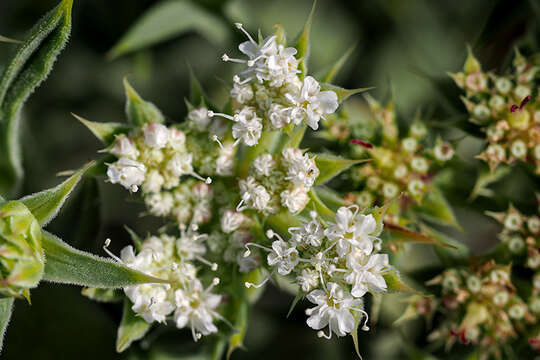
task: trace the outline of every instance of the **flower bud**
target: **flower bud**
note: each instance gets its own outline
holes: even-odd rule
[[[41,244],[41,230],[38,222],[26,206],[20,202],[12,201],[0,204],[0,270],[1,274],[0,291],[0,295],[19,297],[24,296],[28,298],[29,294],[29,289],[36,287],[42,277],[44,269],[44,253]]]

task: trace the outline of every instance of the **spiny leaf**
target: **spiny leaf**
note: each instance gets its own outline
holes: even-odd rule
[[[45,190],[25,197],[19,200],[30,210],[41,226],[44,226],[50,222],[58,213],[60,209],[85,172],[95,164],[91,162],[78,171],[65,181],[54,188]]]
[[[286,318],[288,318],[296,306],[298,302],[302,299],[303,299],[304,295],[302,293],[298,293],[295,297],[291,304],[291,305],[288,312],[286,316]]]
[[[365,160],[351,160],[331,155],[325,154],[316,154],[314,159],[318,169],[319,169],[319,175],[315,181],[315,185],[319,185],[324,183],[330,180],[342,172],[346,170],[352,166],[367,161]]]
[[[154,45],[181,35],[188,32],[194,31],[198,33],[214,43],[220,46],[228,42],[230,34],[229,28],[222,19],[216,16],[194,2],[183,0],[171,0],[157,3],[147,11],[133,24],[124,36],[120,40],[108,53],[108,58],[113,59],[128,53],[150,47]]]
[[[30,95],[49,74],[58,55],[67,43],[71,27],[71,14],[72,0],[63,0],[59,5],[47,14],[33,27],[28,36],[20,46],[5,69],[0,79],[0,175],[0,193],[6,194],[12,191],[15,185],[23,177],[22,161],[19,137],[21,110],[25,102]]]
[[[456,219],[452,209],[441,191],[436,187],[432,187],[423,200],[420,208],[421,216],[431,221],[454,227],[461,230],[462,229]]]
[[[377,227],[373,234],[371,235],[377,236],[381,234],[384,228],[384,218],[388,210],[401,196],[400,194],[399,196],[386,202],[382,207],[376,206],[370,209],[368,209],[367,213],[372,214],[375,219],[377,223]]]
[[[5,37],[1,35],[0,36],[0,42],[10,43],[14,43],[18,44],[23,42],[22,41]]]
[[[247,329],[248,321],[248,312],[249,306],[247,302],[241,301],[236,305],[234,327],[239,331],[232,335],[230,339],[227,354],[227,359],[231,359],[230,358],[234,350],[243,346],[243,339],[245,335]]]
[[[129,268],[117,262],[75,249],[64,242],[53,234],[43,231],[43,246],[47,260],[45,266],[45,273],[43,279],[47,281],[61,283],[100,288],[118,288],[145,283],[168,283],[168,282],[139,272]]]
[[[109,122],[107,123],[97,122],[93,122],[85,119],[73,113],[70,114],[73,116],[89,129],[100,141],[106,145],[110,145],[114,140],[116,135],[123,133],[127,133],[131,128],[126,124]]]
[[[435,247],[434,250],[437,255],[443,264],[448,267],[453,266],[461,262],[465,259],[470,256],[470,251],[467,247],[457,240],[453,239],[442,233],[437,231],[430,227],[425,224],[422,224],[421,227],[422,232],[426,233],[431,237],[436,239],[439,241],[452,245],[454,249],[450,249],[442,247]]]
[[[512,167],[508,166],[499,166],[493,171],[488,170],[480,173],[477,179],[469,198],[471,201],[477,198],[478,196],[491,197],[494,195],[494,191],[487,187],[503,178],[511,172]]]
[[[81,294],[95,301],[108,303],[115,302],[119,302],[125,298],[123,291],[118,289],[102,289],[91,287],[81,289]]]
[[[395,269],[391,268],[391,269],[382,275],[387,285],[388,292],[398,292],[416,294],[420,295],[421,293],[413,289],[402,281],[398,273]]]
[[[356,44],[355,44],[348,49],[323,77],[322,80],[325,83],[331,83],[332,81],[341,69],[348,59],[353,52],[356,46]]]
[[[11,298],[6,298],[0,299],[0,351],[2,350],[4,337],[10,320],[13,308],[14,298],[10,297]]]
[[[349,89],[341,88],[341,87],[326,83],[321,83],[321,90],[330,90],[335,92],[338,98],[338,101],[340,104],[348,98],[353,95],[357,94],[373,89],[373,87],[363,88]]]
[[[384,221],[384,228],[391,233],[392,237],[391,241],[399,243],[422,243],[436,245],[456,249],[456,247],[441,240],[412,230],[404,226],[389,222]]]
[[[296,57],[300,59],[298,66],[298,68],[300,71],[299,76],[301,80],[307,75],[308,71],[308,67],[307,63],[309,58],[310,50],[310,32],[317,1],[315,0],[307,20],[304,26],[302,31],[299,36],[294,47],[297,49],[297,53]]]
[[[316,186],[311,189],[317,196],[327,207],[333,211],[337,211],[338,207],[346,206],[345,202],[341,195],[334,190],[328,187],[324,186]]]
[[[117,332],[116,350],[119,354],[124,351],[135,341],[139,340],[147,333],[151,326],[151,324],[146,322],[144,319],[136,315],[131,308],[131,302],[126,298],[124,302],[122,319]]]
[[[130,124],[137,126],[141,126],[149,122],[160,123],[164,123],[164,117],[160,110],[152,103],[144,100],[139,95],[129,83],[126,77],[124,77],[123,82],[126,95],[126,101],[125,110],[127,118]]]

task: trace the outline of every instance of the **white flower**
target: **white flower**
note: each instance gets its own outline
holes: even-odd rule
[[[241,139],[248,146],[252,146],[257,144],[262,132],[262,120],[258,117],[253,108],[249,107],[245,107],[233,117],[235,122],[232,128],[232,134],[234,139]]]
[[[275,162],[270,154],[263,154],[255,158],[252,164],[255,171],[256,175],[261,176],[270,176],[271,171],[275,166]]]
[[[235,83],[230,93],[231,97],[233,97],[238,103],[243,104],[244,104],[251,100],[254,96],[253,91],[250,85],[249,84],[243,85],[242,85]]]
[[[290,273],[299,262],[298,252],[295,247],[290,245],[281,239],[273,241],[272,246],[272,250],[267,257],[267,261],[270,266],[277,266],[277,270],[280,275],[286,275]]]
[[[187,285],[185,289],[179,289],[175,291],[175,303],[177,308],[174,314],[174,318],[177,328],[182,328],[188,325],[191,327],[192,332],[195,342],[201,335],[207,335],[211,333],[217,332],[217,327],[213,324],[213,319],[216,315],[215,310],[221,302],[221,296],[204,289],[199,280],[193,279]]]
[[[345,336],[354,330],[355,320],[351,313],[351,309],[359,311],[363,307],[363,303],[361,299],[354,299],[349,293],[345,291],[336,283],[327,283],[327,291],[319,290],[314,290],[307,295],[307,299],[318,306],[308,309],[307,313],[311,316],[307,320],[307,325],[316,330],[319,330],[329,326],[330,332],[330,337],[332,332],[339,336]]]
[[[309,158],[308,154],[304,154],[303,156],[295,158],[289,161],[289,164],[286,179],[292,181],[295,185],[302,186],[309,188],[313,185],[315,181],[319,174],[319,171],[316,165],[314,160]]]
[[[158,216],[165,216],[169,214],[172,210],[174,206],[174,199],[172,195],[168,192],[163,192],[159,193],[153,193],[146,197],[145,198],[145,202],[151,214]]]
[[[121,250],[120,257],[123,263],[127,266],[136,269],[140,270],[145,269],[148,267],[152,260],[151,253],[147,252],[141,252],[135,256],[134,248],[130,245],[125,247]]]
[[[133,302],[132,310],[141,316],[146,322],[151,323],[154,321],[165,322],[166,316],[170,314],[174,309],[174,305],[170,302],[166,300],[167,294],[166,290],[161,287],[155,286],[150,286],[143,294],[139,293],[135,298]],[[144,286],[139,286],[139,289],[144,289]]]
[[[296,278],[303,292],[308,292],[317,287],[319,283],[319,274],[316,270],[312,269],[304,269],[298,277]]]
[[[238,229],[244,222],[247,218],[241,213],[237,212],[233,210],[226,210],[223,214],[221,218],[221,228],[224,233],[230,233]]]
[[[454,150],[450,144],[446,143],[440,143],[435,146],[434,151],[434,155],[437,160],[442,161],[447,161],[451,159],[454,155]]]
[[[339,105],[336,93],[332,91],[320,91],[320,85],[312,76],[306,76],[304,79],[298,103],[301,104],[307,103],[306,112],[306,122],[313,130],[317,130],[320,119],[322,117],[326,114],[330,114],[336,111]]]
[[[121,135],[117,136],[114,145],[109,152],[119,158],[123,157],[135,160],[140,155],[133,140],[125,135]]]
[[[282,205],[288,208],[291,213],[296,213],[304,209],[304,208],[310,200],[305,189],[302,187],[298,187],[291,190],[287,190],[283,191],[280,195]]]
[[[349,262],[348,266],[353,270],[345,276],[345,280],[352,285],[353,285],[351,293],[354,297],[363,297],[368,291],[377,292],[386,291],[387,287],[386,283],[382,274],[388,270],[389,263],[387,254],[374,254],[370,256],[359,254],[360,256],[350,255],[347,260]]]
[[[144,164],[127,158],[121,158],[116,162],[109,165],[107,171],[107,176],[112,184],[119,183],[127,189],[135,193],[138,189],[138,186],[142,184],[145,179],[146,168]]]
[[[191,153],[176,153],[169,161],[167,164],[167,169],[173,176],[178,177],[189,174],[193,173],[192,161],[192,157],[193,157]]]
[[[239,184],[242,200],[248,207],[261,211],[267,210],[268,204],[270,200],[270,196],[266,189],[261,185],[257,183],[253,177],[249,177],[244,180],[240,180]]]
[[[175,128],[171,128],[170,130],[169,139],[169,145],[172,149],[177,150],[185,150],[185,144],[186,138],[184,133],[180,130]]]
[[[314,218],[308,223],[301,227],[297,228],[290,228],[289,231],[291,235],[291,241],[298,244],[308,244],[314,247],[319,247],[322,243],[322,241],[325,235],[323,227],[318,220]]]
[[[178,257],[183,261],[188,261],[196,259],[200,259],[200,256],[206,254],[206,249],[205,245],[200,241],[208,236],[205,234],[199,234],[190,230],[186,232],[182,230],[180,237],[176,241],[176,249]]]
[[[188,119],[194,126],[197,130],[202,131],[206,130],[211,120],[211,119],[208,115],[208,109],[205,107],[201,107],[193,110],[188,113]]]
[[[242,273],[246,273],[250,272],[254,270],[260,266],[260,257],[255,253],[251,253],[249,256],[245,257],[243,253],[244,252],[238,252],[236,256],[236,262],[238,263],[239,267],[239,271]]]
[[[149,171],[146,175],[145,181],[144,182],[142,186],[143,191],[146,193],[155,193],[159,192],[164,184],[164,179],[162,175],[161,175],[159,171],[154,169],[154,170]]]
[[[268,72],[267,77],[270,82],[268,86],[276,87],[280,87],[292,78],[297,76],[298,70],[297,71],[298,61],[295,57],[297,50],[291,47],[286,48],[282,45],[278,45],[278,52],[268,57],[266,63],[266,67]]]
[[[275,128],[279,129],[285,126],[290,123],[291,119],[289,115],[290,113],[289,109],[279,104],[272,103],[268,112],[268,117]]]
[[[427,172],[429,167],[428,163],[426,159],[421,157],[414,157],[411,161],[411,165],[412,169],[419,173],[423,174],[423,173]]]
[[[223,144],[223,145],[219,150],[218,156],[216,160],[216,173],[221,176],[229,176],[233,175],[235,162],[234,155],[235,148],[233,143],[228,142]]]
[[[169,138],[169,129],[165,126],[161,124],[157,123],[147,123],[143,129],[143,133],[145,144],[152,148],[160,149],[165,147],[167,145]]]

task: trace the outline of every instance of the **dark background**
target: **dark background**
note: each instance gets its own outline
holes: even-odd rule
[[[231,24],[231,43],[216,44],[190,31],[147,50],[108,61],[104,55],[135,21],[155,1],[135,0],[74,0],[72,37],[47,81],[38,89],[25,106],[22,138],[26,176],[22,193],[28,194],[58,183],[57,172],[75,168],[96,156],[101,144],[69,114],[74,112],[94,121],[124,121],[122,77],[130,73],[130,80],[142,95],[159,106],[169,120],[180,121],[185,115],[184,99],[189,89],[187,63],[191,64],[209,94],[219,101],[224,96],[222,79],[231,79],[232,67],[219,60],[223,52],[235,53],[236,43],[242,39]],[[352,1],[320,0],[313,25],[311,73],[331,64],[353,44],[357,44],[354,54],[336,81],[343,87],[377,86],[370,94],[382,99],[393,89],[399,113],[409,118],[420,108],[438,122],[463,114],[458,91],[446,74],[460,70],[466,54],[466,44],[471,44],[486,69],[499,69],[508,64],[513,46],[534,50],[534,19],[530,1],[463,0],[455,1],[437,0]],[[116,328],[122,311],[119,304],[99,304],[80,296],[80,288],[43,284],[32,293],[32,306],[18,300],[6,339],[2,359],[103,359],[132,358],[152,341],[136,344],[122,356],[115,353]],[[306,324],[301,305],[288,320],[284,318],[293,297],[273,287],[267,290],[251,314],[250,325],[245,343],[248,353],[238,349],[232,359],[355,359],[351,338],[320,340]],[[112,237],[116,251],[129,241],[121,226],[127,224],[143,234],[160,226],[155,220],[138,216],[143,208],[135,199],[126,199],[126,192],[118,186],[87,181],[49,229],[76,246],[103,255],[101,245],[106,237]],[[292,39],[301,28],[311,6],[311,1],[230,1],[226,3],[208,0],[197,2],[220,16],[243,22],[253,34],[259,26],[266,35],[274,23],[282,23]],[[360,334],[361,351],[366,359],[402,359],[408,349],[406,338],[423,346],[422,322],[414,323],[400,330],[390,326],[404,308],[398,296],[391,295],[385,300],[380,323],[369,332]],[[0,34],[18,39],[47,11],[56,5],[56,0],[0,0]],[[479,213],[465,208],[466,204],[458,198],[451,200],[466,231],[460,236],[481,252],[495,241],[496,226]],[[166,331],[155,343],[151,359],[172,359],[170,349],[188,351],[193,347],[186,331]],[[419,247],[403,268],[411,271],[423,265],[429,250]],[[482,142],[471,137],[461,142],[458,152],[465,158],[476,152]],[[518,202],[528,203],[530,194],[514,187],[501,189],[512,194]],[[13,45],[0,44],[0,68],[5,64]]]

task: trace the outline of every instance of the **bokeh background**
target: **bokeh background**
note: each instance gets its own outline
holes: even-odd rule
[[[311,0],[273,0],[191,1],[215,15],[229,29],[217,38],[208,38],[195,31],[187,31],[151,47],[112,59],[107,54],[136,20],[158,1],[144,0],[74,0],[72,37],[49,78],[33,95],[24,110],[23,133],[25,179],[21,193],[27,194],[59,183],[58,172],[77,167],[96,156],[101,144],[69,113],[76,113],[94,121],[123,121],[124,98],[121,80],[126,74],[143,97],[154,102],[171,121],[181,121],[187,112],[183,100],[189,90],[187,63],[191,65],[207,91],[217,102],[224,98],[223,82],[231,78],[234,68],[220,60],[221,53],[236,54],[236,44],[243,38],[233,27],[233,21],[240,21],[254,34],[259,27],[267,35],[275,23],[282,23],[292,39],[299,32],[312,6]],[[345,88],[375,86],[371,93],[376,99],[386,99],[393,93],[399,114],[410,119],[419,109],[434,125],[462,118],[464,114],[458,91],[446,74],[460,69],[466,55],[466,44],[470,44],[487,69],[505,69],[515,46],[531,51],[537,50],[539,20],[532,10],[537,1],[513,0],[406,0],[319,0],[313,24],[310,71],[316,74],[334,62],[352,45],[357,44],[354,53],[336,81]],[[32,295],[32,306],[18,300],[2,355],[2,359],[178,359],[172,354],[193,352],[194,348],[189,333],[173,330],[154,331],[147,339],[121,355],[115,353],[116,328],[121,316],[121,304],[98,304],[80,295],[80,288],[42,284]],[[288,319],[284,318],[293,296],[271,286],[252,311],[245,346],[248,351],[237,350],[232,359],[356,359],[351,338],[322,341],[305,324],[304,306],[300,305]],[[49,228],[70,244],[103,255],[101,246],[105,238],[112,237],[116,252],[129,241],[122,225],[127,224],[141,234],[157,229],[161,224],[140,214],[144,207],[120,188],[103,182],[86,181],[73,199]],[[450,188],[450,200],[465,231],[455,235],[478,252],[486,251],[496,240],[497,226],[474,208],[504,209],[505,203],[466,202],[473,183],[475,163],[472,157],[483,144],[476,138],[458,133],[450,135],[461,139],[458,152],[470,165],[463,170],[462,181]],[[416,358],[410,344],[426,344],[422,322],[411,323],[405,328],[392,328],[391,324],[404,308],[398,296],[388,296],[377,325],[360,336],[360,347],[365,359],[391,359]],[[22,40],[26,31],[47,11],[56,5],[57,0],[0,0],[0,34]],[[534,181],[518,169],[512,180],[495,186],[495,190],[507,194],[524,207],[531,206],[531,192],[524,185]],[[429,265],[430,251],[419,246],[402,266],[403,272],[411,272]],[[14,46],[0,43],[0,69],[5,64]]]

